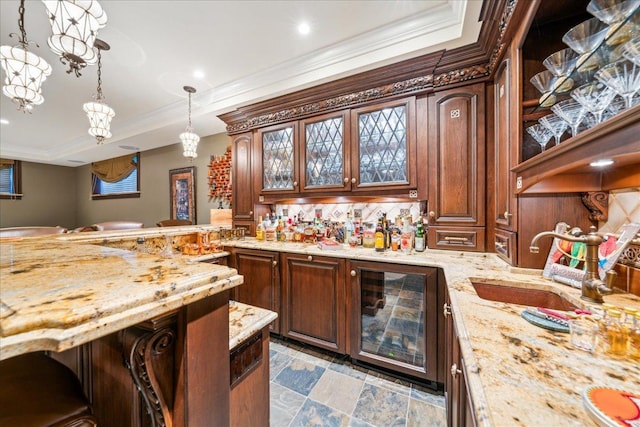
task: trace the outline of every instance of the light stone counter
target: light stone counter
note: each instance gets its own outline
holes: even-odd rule
[[[241,284],[243,279],[234,269],[213,264],[193,263],[186,257],[177,256],[169,259],[114,248],[82,243],[91,235],[95,238],[116,233],[78,233],[81,238],[75,236],[5,239],[0,240],[0,359],[5,359],[21,353],[40,350],[63,351],[168,312]],[[144,231],[148,235],[158,231]]]
[[[228,242],[228,246],[404,264],[438,267],[443,269],[451,299],[453,311],[467,375],[467,381],[477,420],[479,426],[588,426],[595,425],[583,406],[581,393],[587,386],[596,385],[622,388],[638,394],[640,390],[640,364],[631,360],[615,359],[598,352],[591,354],[572,348],[567,334],[548,331],[530,324],[520,316],[523,306],[485,300],[478,297],[472,285],[472,281],[512,284],[517,286],[550,290],[564,297],[580,307],[588,307],[580,297],[580,290],[544,279],[539,270],[513,269],[493,254],[429,250],[407,256],[397,252],[375,253],[373,249],[320,250],[315,245],[288,243],[258,242],[253,239]],[[605,295],[605,301],[620,306],[634,306],[640,308],[640,298],[627,294]]]
[[[234,301],[230,301],[229,306],[229,350],[233,350],[237,346],[257,332],[261,330],[277,318],[277,313],[272,311],[249,305]]]

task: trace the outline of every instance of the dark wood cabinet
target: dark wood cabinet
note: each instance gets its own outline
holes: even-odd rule
[[[258,250],[235,248],[231,251],[230,267],[237,269],[239,274],[244,275],[244,283],[233,290],[232,299],[247,304],[267,309],[278,313],[278,318],[270,326],[271,332],[280,333],[280,317],[281,313],[280,296],[280,268],[279,263],[280,253]]]
[[[447,292],[443,313],[445,321],[445,346],[446,350],[445,355],[445,397],[447,408],[447,423],[448,427],[472,427],[476,425],[475,414],[473,408],[473,403],[469,394],[466,379],[466,374],[464,364],[464,359],[461,353],[456,326],[451,308],[451,302]]]
[[[254,186],[260,191],[260,196],[265,197],[271,195],[291,195],[299,192],[299,166],[298,162],[299,152],[298,122],[290,122],[282,124],[261,128],[256,131],[256,143],[254,147],[254,157],[255,161],[253,166]]]
[[[346,352],[346,308],[345,259],[287,253],[282,255],[282,332],[284,336],[343,354]]]
[[[438,316],[442,306],[440,302],[443,296],[438,287],[437,269],[433,268],[360,261],[350,261],[348,268],[350,276],[350,296],[349,303],[350,325],[350,354],[353,359],[358,360],[428,381],[442,382],[441,358],[444,351],[442,335],[438,333],[441,322]]]
[[[430,172],[428,197],[429,235],[428,244],[430,248],[442,247],[437,238],[437,231],[454,232],[461,227],[473,227],[474,242],[464,235],[443,236],[449,246],[478,251],[484,251],[485,215],[485,107],[484,84],[480,83],[459,88],[438,92],[429,96],[428,105],[428,163]]]
[[[237,221],[252,222],[254,219],[254,208],[252,166],[252,136],[251,132],[233,136],[232,141],[232,160],[233,164],[232,171],[232,191],[233,197],[232,212],[234,224]]]

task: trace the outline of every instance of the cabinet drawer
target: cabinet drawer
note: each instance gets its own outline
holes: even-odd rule
[[[485,229],[478,227],[457,227],[459,228],[449,227],[444,228],[436,227],[429,227],[428,232],[428,247],[432,249],[462,250],[467,251],[484,251],[485,245]]]
[[[503,259],[512,265],[515,265],[517,248],[516,243],[516,239],[517,233],[497,229],[495,230],[494,247],[495,251],[499,257]]]

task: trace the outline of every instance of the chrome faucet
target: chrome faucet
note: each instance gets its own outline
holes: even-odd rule
[[[599,245],[604,241],[603,236],[597,233],[595,227],[591,225],[589,234],[583,234],[581,230],[577,229],[571,230],[580,232],[578,236],[560,234],[552,231],[547,231],[539,233],[532,239],[529,252],[538,253],[539,249],[536,243],[538,239],[545,236],[549,236],[572,242],[579,242],[586,244],[586,254],[585,263],[586,271],[582,281],[582,294],[581,298],[594,303],[603,303],[603,295],[610,294],[613,292],[612,287],[616,274],[611,270],[607,272],[606,283],[601,280],[598,273],[598,253]]]

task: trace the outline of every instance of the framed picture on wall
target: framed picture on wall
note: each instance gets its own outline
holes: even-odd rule
[[[169,171],[170,177],[170,201],[171,219],[185,220],[189,220],[196,225],[195,174],[195,167],[185,167],[187,168],[173,169]]]

